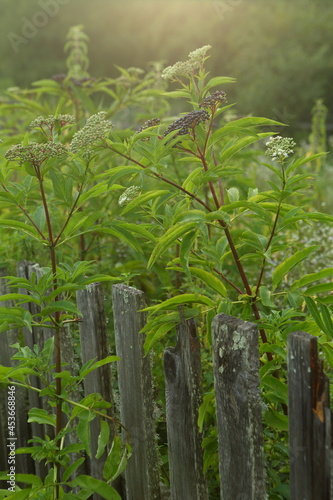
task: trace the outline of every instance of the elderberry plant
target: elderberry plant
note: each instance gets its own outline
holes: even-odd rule
[[[110,484],[123,470],[130,455],[130,446],[121,444],[120,437],[115,432],[119,424],[109,413],[111,403],[103,400],[99,394],[88,395],[78,402],[73,396],[89,373],[103,365],[118,360],[117,356],[109,356],[102,360],[91,360],[81,367],[76,375],[64,370],[62,363],[65,327],[77,323],[81,315],[74,301],[75,292],[90,283],[98,281],[118,281],[115,277],[93,273],[91,262],[78,262],[71,266],[60,262],[60,248],[69,245],[72,249],[75,241],[94,231],[113,235],[112,221],[105,221],[101,212],[96,213],[90,203],[95,197],[104,198],[113,188],[104,180],[98,180],[93,170],[98,163],[98,152],[112,126],[105,113],[101,112],[90,117],[84,127],[72,136],[70,129],[75,123],[74,117],[67,115],[39,117],[32,121],[30,128],[40,130],[41,142],[30,141],[27,134],[23,143],[10,146],[0,167],[0,195],[1,207],[7,213],[9,207],[12,219],[0,218],[0,230],[21,232],[44,250],[43,276],[38,280],[7,276],[7,286],[26,290],[27,294],[13,292],[2,296],[1,301],[11,300],[15,303],[14,307],[0,307],[0,333],[13,328],[51,328],[52,335],[40,352],[36,345],[33,350],[18,343],[12,346],[18,352],[11,358],[17,362],[16,368],[2,366],[0,382],[4,384],[19,385],[37,393],[48,400],[50,411],[33,408],[29,411],[29,421],[52,426],[54,432],[43,439],[34,437],[31,445],[20,452],[30,453],[33,459],[51,464],[49,475],[30,481],[28,477],[18,475],[17,479],[32,486],[20,490],[21,498],[32,497],[38,499],[74,498],[69,492],[74,489],[76,498],[87,498],[96,491],[104,498],[121,498]],[[100,423],[100,434],[96,458],[100,458],[107,446],[108,452],[102,480],[79,474],[73,475],[85,460],[85,452],[90,456],[89,428],[93,419],[98,419]],[[34,387],[30,382],[31,375],[37,376],[43,388]],[[36,305],[35,313],[29,312],[23,305],[30,302]],[[76,435],[77,444],[68,444],[67,438],[70,433]],[[109,437],[114,433],[113,446],[109,448]],[[117,232],[126,231],[125,221]],[[15,182],[18,177],[22,183]]]

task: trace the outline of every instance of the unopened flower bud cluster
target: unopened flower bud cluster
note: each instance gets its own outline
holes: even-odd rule
[[[85,153],[89,153],[91,149],[91,146],[105,139],[107,135],[111,130],[113,125],[110,121],[106,119],[106,112],[102,111],[87,119],[86,124],[83,128],[74,134],[71,144],[70,148],[72,153],[76,153],[81,149],[85,149]]]
[[[9,160],[19,160],[20,165],[25,162],[29,162],[38,167],[44,161],[49,158],[56,157],[61,157],[68,154],[66,146],[60,143],[51,142],[43,143],[35,143],[33,142],[27,145],[21,145],[23,144],[12,146],[5,154],[5,158]]]
[[[119,207],[125,205],[134,199],[139,195],[141,190],[138,186],[131,186],[125,190],[119,198],[118,203]]]
[[[147,120],[136,132],[137,134],[149,128],[160,124],[160,119],[158,118],[154,118]],[[141,140],[149,140],[149,137],[146,137]]]
[[[226,97],[226,93],[222,91],[215,91],[214,93],[206,97],[199,105],[199,107],[204,108],[212,108],[216,106],[216,105],[220,103],[227,102]]]
[[[67,114],[62,114],[64,115],[50,115],[47,117],[40,116],[31,122],[30,127],[33,128],[41,128],[45,127],[50,129],[57,123],[59,123],[61,127],[67,124],[74,124],[75,122],[75,117],[71,115]]]
[[[172,66],[169,66],[163,70],[161,77],[167,80],[172,80],[182,76],[189,77],[193,74],[194,70],[199,69],[205,57],[206,53],[211,47],[209,44],[189,53],[187,61],[180,61],[176,63]]]
[[[172,131],[178,130],[178,133],[175,135],[184,135],[189,133],[191,129],[202,122],[209,120],[210,116],[208,112],[204,110],[195,110],[188,113],[171,124],[166,130],[163,135],[164,136],[168,135]]]
[[[270,138],[268,142],[266,143],[267,149],[265,154],[275,160],[282,161],[286,159],[290,154],[294,153],[293,147],[297,145],[292,138],[283,138],[280,136],[276,136]]]

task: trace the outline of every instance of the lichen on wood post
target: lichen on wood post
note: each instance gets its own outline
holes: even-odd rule
[[[213,320],[213,356],[218,436],[219,460],[221,492],[221,499],[248,500],[266,500],[262,426],[262,404],[260,395],[259,374],[258,330],[256,325],[224,314],[219,314]]]

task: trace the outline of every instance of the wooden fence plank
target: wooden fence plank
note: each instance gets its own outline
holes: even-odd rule
[[[107,345],[107,335],[106,320],[104,308],[104,295],[102,287],[100,283],[92,283],[82,290],[77,290],[77,305],[83,316],[82,320],[79,324],[82,365],[92,359],[100,360],[105,358],[110,354]],[[84,392],[85,396],[94,393],[99,393],[107,401],[112,405],[107,411],[108,415],[114,417],[113,409],[113,401],[111,379],[111,366],[108,364],[99,368],[86,376],[84,380]],[[95,459],[100,429],[98,418],[91,423],[91,443],[92,457],[88,459],[88,466],[90,474],[95,478],[102,479],[103,464],[106,458],[105,452],[99,459]],[[112,442],[114,435],[114,430],[111,425],[110,434],[110,441]],[[96,500],[102,498],[95,493],[94,498]]]
[[[326,500],[331,498],[331,467],[332,445],[332,429],[331,424],[332,416],[329,399],[329,380],[323,372],[322,363],[319,362],[317,352],[317,338],[303,332],[294,332],[289,335],[288,342],[288,376],[289,398],[289,427],[290,465],[291,469],[290,478],[291,500]]]
[[[155,426],[153,415],[152,381],[149,356],[144,357],[143,348],[144,337],[138,333],[145,324],[145,313],[139,311],[145,307],[144,294],[140,291],[122,284],[112,286],[113,296],[113,306],[117,355],[122,359],[118,363],[118,379],[121,402],[121,423],[129,430],[133,454],[125,470],[126,490],[126,500],[160,500],[159,473],[159,463],[155,438]]]
[[[166,407],[169,461],[171,494],[172,500],[208,500],[208,491],[203,473],[202,438],[198,426],[198,412],[202,399],[200,344],[197,337],[195,321],[190,319],[187,323],[184,319],[177,329],[177,344],[175,348],[167,348],[164,354],[164,368],[166,383]]]
[[[16,448],[28,446],[28,441],[31,437],[29,430],[29,424],[27,423],[28,413],[28,391],[21,387],[16,387],[15,392],[15,403],[16,407],[15,422],[15,436],[17,439]],[[0,470],[7,470],[8,466],[7,460],[8,450],[6,446],[8,437],[7,424],[7,388],[2,387],[0,390],[0,420],[1,424],[0,437]],[[10,359],[17,351],[9,346],[19,341],[17,331],[11,330],[0,334],[0,364],[7,366],[14,366],[17,362]],[[35,473],[35,467],[30,455],[26,454],[16,455],[16,473]],[[6,286],[6,282],[1,277],[8,274],[4,269],[0,270],[0,304],[3,307],[12,307],[11,301],[1,301],[1,295],[13,292]]]
[[[213,355],[219,454],[220,465],[221,499],[226,500],[263,500],[267,498],[265,490],[262,423],[262,409],[259,384],[259,367],[258,336],[257,325],[223,314],[219,314],[213,320]]]

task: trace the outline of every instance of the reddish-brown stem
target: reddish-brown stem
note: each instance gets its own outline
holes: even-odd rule
[[[45,213],[46,223],[48,231],[49,248],[53,278],[53,289],[57,290],[58,287],[56,273],[56,256],[52,229],[52,225],[44,189],[43,178],[40,172],[40,168],[36,166],[36,171],[38,179],[42,201]],[[56,311],[54,316],[55,330],[54,341],[55,363],[55,369],[56,373],[61,373],[61,333],[59,324],[60,316],[60,312]],[[62,428],[62,403],[60,399],[62,387],[61,378],[57,376],[56,381],[56,396],[58,397],[56,405],[56,428],[55,430],[57,436]],[[57,482],[60,482],[60,471],[58,467],[57,472]],[[56,498],[59,498],[59,486],[56,486]],[[58,296],[55,296],[55,301],[58,301]]]
[[[74,202],[72,207],[69,212],[65,221],[58,235],[55,239],[54,242],[54,246],[56,246],[64,231],[66,227],[70,220],[70,219],[78,204],[79,199],[81,195],[83,187],[81,184],[78,189],[78,195],[75,201]]]

